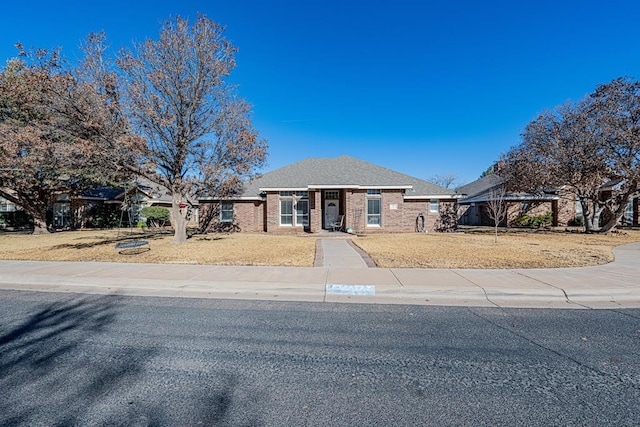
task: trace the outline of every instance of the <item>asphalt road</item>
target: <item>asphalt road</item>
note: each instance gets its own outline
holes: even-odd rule
[[[447,425],[571,425],[640,425],[640,310],[552,310],[274,302],[104,296],[0,291],[0,425],[68,425],[177,426],[220,425],[246,426]]]

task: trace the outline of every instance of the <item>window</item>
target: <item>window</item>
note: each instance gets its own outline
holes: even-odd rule
[[[298,200],[295,205],[296,215],[296,225],[301,225],[308,226],[309,222],[308,219],[309,219],[308,215],[309,211],[309,204],[308,200]]]
[[[377,227],[381,226],[381,190],[371,189],[373,190],[367,190],[367,226]]]
[[[430,200],[429,209],[430,212],[434,213],[438,213],[439,211],[439,200]]]
[[[292,199],[288,200],[280,200],[280,225],[293,225],[293,200]]]
[[[16,211],[16,205],[9,201],[1,197],[0,198],[0,212],[12,212]]]
[[[280,225],[291,226],[307,226],[309,223],[309,209],[308,192],[304,191],[293,192],[289,191],[280,192]]]
[[[381,222],[381,199],[367,199],[367,226],[380,226]]]
[[[627,204],[625,210],[622,220],[623,224],[626,225],[633,225],[633,216],[634,212],[633,205],[633,199],[629,199]]]
[[[232,223],[233,221],[233,203],[231,202],[222,202],[220,208],[220,222],[225,223]]]
[[[330,200],[335,200],[339,199],[339,191],[337,190],[325,190],[325,199]]]

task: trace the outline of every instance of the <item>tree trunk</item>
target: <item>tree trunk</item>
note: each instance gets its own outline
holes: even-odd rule
[[[171,210],[171,215],[174,228],[174,236],[172,243],[178,244],[182,244],[186,243],[187,239],[186,228],[187,223],[186,218],[188,207],[182,203],[180,194],[173,193],[173,200]],[[180,208],[183,204],[185,207]]]
[[[581,204],[582,210],[583,222],[584,220],[585,233],[589,234],[594,231],[593,217],[591,214],[590,207],[588,201],[584,197],[580,197],[579,203]]]
[[[34,226],[33,235],[39,235],[48,234],[51,232],[46,223],[46,212],[39,212],[37,213],[31,212],[32,218],[33,216]]]

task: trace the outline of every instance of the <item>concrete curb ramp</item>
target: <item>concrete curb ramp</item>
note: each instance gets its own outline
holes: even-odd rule
[[[0,261],[0,289],[169,297],[222,298],[322,302],[343,302],[493,307],[567,308],[640,308],[640,242],[613,249],[617,261],[607,265],[581,268],[489,270],[469,269],[401,269],[344,267],[340,265],[308,268],[288,267],[244,267],[162,264],[50,262],[26,261]]]

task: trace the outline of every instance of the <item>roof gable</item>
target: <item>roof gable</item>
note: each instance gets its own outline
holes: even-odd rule
[[[403,174],[381,166],[349,156],[344,155],[336,158],[309,158],[275,170],[267,173],[246,184],[242,196],[247,197],[257,196],[263,191],[286,189],[332,188],[398,188],[407,189],[407,196],[413,197],[438,195],[443,196],[454,196],[454,191],[420,179]]]
[[[501,177],[494,173],[485,176],[465,185],[458,187],[455,191],[459,194],[467,198],[471,198],[487,192],[493,189],[499,188],[504,182],[504,181]]]

